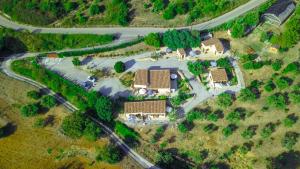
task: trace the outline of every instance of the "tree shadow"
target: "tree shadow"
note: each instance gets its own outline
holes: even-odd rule
[[[81,65],[86,65],[93,60],[93,57],[92,56],[88,56],[86,57],[81,61]]]
[[[267,163],[267,168],[274,169],[296,169],[300,167],[300,152],[298,151],[288,151],[290,152],[285,152],[275,157],[271,157],[267,158],[268,164]]]
[[[0,138],[5,137],[7,137],[12,134],[17,130],[17,125],[16,125],[12,123],[10,123],[6,124],[4,127],[3,126],[0,130],[2,130],[3,134],[2,132],[2,137],[0,134]]]

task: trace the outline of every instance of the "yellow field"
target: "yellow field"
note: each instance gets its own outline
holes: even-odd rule
[[[52,124],[40,129],[32,127],[34,121],[36,117],[28,118],[23,118],[20,116],[19,109],[20,105],[32,102],[34,102],[26,97],[26,92],[34,89],[33,87],[22,82],[11,79],[0,73],[0,117],[9,119],[9,121],[15,126],[10,128],[14,129],[9,136],[0,139],[0,169],[46,169],[69,168],[76,169],[80,168],[95,169],[102,169],[139,168],[129,157],[125,157],[120,163],[113,165],[94,161],[95,157],[95,147],[110,143],[107,137],[100,138],[95,142],[89,142],[83,139],[77,140],[73,140],[62,135],[59,131],[59,127],[63,117],[70,113],[61,106],[55,107],[45,114],[39,115],[41,117],[53,116],[54,120]]]

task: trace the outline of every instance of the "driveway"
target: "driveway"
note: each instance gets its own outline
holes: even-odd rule
[[[121,61],[125,63],[127,69],[126,72],[130,71],[134,72],[139,69],[162,69],[166,68],[171,69],[181,70],[186,78],[188,79],[190,84],[193,89],[192,92],[196,95],[181,107],[182,113],[190,111],[202,102],[225,91],[234,92],[234,93],[239,91],[245,86],[242,74],[235,60],[233,64],[236,74],[238,78],[238,85],[234,86],[225,87],[221,89],[207,91],[205,86],[198,82],[194,77],[188,70],[187,65],[188,60],[180,61],[178,60],[176,54],[172,57],[165,59],[161,59],[154,61],[150,59],[151,51],[146,53],[140,54],[127,57],[107,58],[94,58],[85,66],[93,66],[93,69],[99,69],[108,68],[112,69],[114,65],[117,61]],[[63,58],[60,62],[55,59],[48,59],[47,67],[53,70],[61,72],[66,78],[71,79],[76,82],[81,82],[85,81],[90,74],[77,68],[73,66],[72,61],[72,57],[68,58]],[[111,77],[109,78],[99,79],[96,85],[93,89],[99,91],[103,94],[114,98],[121,97],[127,97],[132,94],[130,90],[121,84],[117,77]],[[52,64],[53,61],[58,64]]]
[[[44,33],[67,34],[121,34],[121,39],[124,38],[142,36],[146,35],[152,32],[164,32],[169,29],[172,29],[172,27],[168,28],[143,27],[113,27],[107,28],[107,27],[73,28],[54,28],[36,27],[28,25],[18,23],[7,19],[0,15],[0,24],[1,26],[17,30],[27,30],[31,32],[40,33]],[[192,26],[182,27],[178,27],[175,29],[185,29],[204,30],[213,28],[229,21],[250,11],[259,6],[268,0],[251,0],[245,4],[240,6],[229,12],[216,18],[210,20],[206,22],[198,24]]]

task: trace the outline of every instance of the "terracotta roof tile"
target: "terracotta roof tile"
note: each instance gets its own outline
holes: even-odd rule
[[[149,83],[148,80],[149,82],[148,78],[149,80],[148,75],[148,70],[144,69],[140,69],[142,70],[137,70],[135,74],[135,78],[134,83],[136,85],[146,85],[146,87]]]
[[[148,87],[146,88],[152,89],[167,88],[171,88],[170,75],[170,70],[146,70],[142,69],[144,70],[138,70],[135,75],[135,78],[134,85],[144,85]]]
[[[166,100],[157,100],[155,101],[143,101],[129,102],[125,102],[124,105],[124,112],[127,113],[166,113]]]
[[[228,77],[225,69],[221,68],[218,68],[214,69],[210,70],[210,71],[213,81],[214,82],[218,83],[219,82],[228,82]]]
[[[220,52],[224,52],[225,50],[225,49],[222,42],[218,39],[216,38],[210,38],[210,39],[203,41],[202,44],[204,44],[206,46],[213,46],[213,45],[215,46],[217,51]]]

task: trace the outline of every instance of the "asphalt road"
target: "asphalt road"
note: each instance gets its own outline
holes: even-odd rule
[[[139,35],[141,36],[146,35],[151,32],[163,32],[171,28],[140,27],[101,27],[79,28],[54,28],[36,27],[28,25],[16,23],[7,19],[0,15],[0,25],[5,27],[10,28],[17,30],[27,30],[31,32],[40,33],[47,33],[70,34],[119,34],[123,38],[133,38]],[[176,27],[176,29],[180,29],[191,28],[195,30],[204,30],[208,29],[213,28],[233,19],[259,6],[268,0],[250,0],[249,2],[243,5],[238,7],[231,11],[223,15],[203,23],[202,23],[187,27]]]
[[[57,95],[56,94],[56,93],[52,91],[42,84],[30,79],[17,74],[13,72],[10,68],[10,63],[15,59],[17,59],[13,56],[8,59],[2,63],[1,67],[3,72],[8,76],[15,79],[25,82],[36,87],[45,91],[51,95],[52,95],[64,106],[71,112],[75,112],[79,109],[63,98]],[[113,140],[114,140],[117,145],[127,154],[131,157],[144,168],[149,169],[161,169],[144,158],[132,149],[120,138],[113,132],[110,128],[100,121],[90,116],[88,116],[90,119],[100,126],[105,133]],[[31,56],[31,54],[27,54],[23,56],[18,58],[18,59],[26,57]]]

